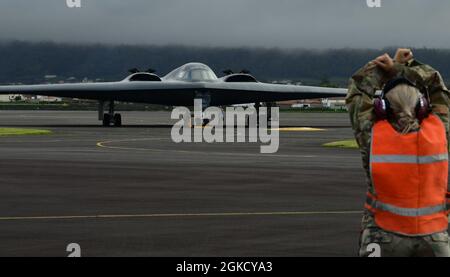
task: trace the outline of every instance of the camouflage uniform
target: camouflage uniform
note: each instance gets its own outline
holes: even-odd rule
[[[368,64],[355,73],[350,80],[348,93],[346,100],[355,137],[360,149],[364,168],[366,172],[366,179],[369,191],[374,192],[370,177],[369,162],[371,135],[371,131],[375,121],[375,116],[373,108],[373,99],[377,90],[381,89],[387,80],[383,71],[377,67],[373,68]],[[410,237],[387,232],[377,227],[372,214],[366,209],[363,217],[359,256],[368,256],[371,252],[367,250],[367,246],[372,243],[378,243],[381,247],[381,256],[450,256],[449,240],[447,232],[419,237]],[[446,87],[440,74],[434,68],[411,59],[406,65],[395,63],[396,76],[402,76],[416,83],[419,88],[427,88],[429,93],[433,111],[443,121],[449,138],[449,99],[450,93]]]

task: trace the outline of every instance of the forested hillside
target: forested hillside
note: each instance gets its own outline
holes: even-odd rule
[[[207,48],[176,46],[118,46],[96,45],[76,45],[49,43],[3,42],[0,46],[0,83],[4,84],[13,83],[34,83],[45,82],[44,75],[57,75],[60,81],[72,77],[79,81],[86,77],[93,80],[100,79],[105,81],[120,80],[126,76],[128,69],[136,67],[145,70],[149,68],[155,69],[159,75],[164,75],[174,68],[187,62],[196,61],[206,63],[220,76],[225,69],[231,69],[237,71],[244,69],[250,70],[259,80],[267,81],[278,80],[288,80],[301,81],[305,83],[325,83],[330,81],[343,86],[352,73],[370,59],[385,52],[393,53],[395,49],[343,49],[320,51],[300,49],[294,50],[238,48]],[[414,49],[415,56],[420,60],[430,64],[439,70],[446,80],[450,80],[450,50],[428,49]]]

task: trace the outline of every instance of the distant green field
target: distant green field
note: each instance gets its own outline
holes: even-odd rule
[[[345,140],[333,142],[323,144],[323,146],[328,147],[336,148],[340,148],[357,149],[358,147],[357,142],[353,139],[351,140]]]
[[[31,129],[8,128],[7,128],[0,128],[0,137],[3,136],[9,136],[28,135],[46,135],[51,134],[51,131],[47,130]]]

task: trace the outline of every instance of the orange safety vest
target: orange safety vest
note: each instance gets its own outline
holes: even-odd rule
[[[374,215],[376,225],[384,230],[411,236],[418,236],[431,234],[447,230],[448,224],[446,198],[448,187],[448,155],[446,133],[444,125],[436,115],[432,114],[422,121],[419,131],[406,134],[399,134],[387,120],[379,121],[373,126],[372,135],[370,161],[370,169],[373,187],[373,191],[368,193],[366,206]]]

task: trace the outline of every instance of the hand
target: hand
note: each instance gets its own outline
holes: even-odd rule
[[[397,49],[394,60],[398,63],[403,64],[404,64],[413,59],[413,54],[411,50],[412,49],[404,48],[400,48],[398,49]]]
[[[374,60],[371,62],[376,65],[380,68],[386,73],[388,77],[395,75],[394,68],[394,61],[387,53],[383,55],[378,57]]]

